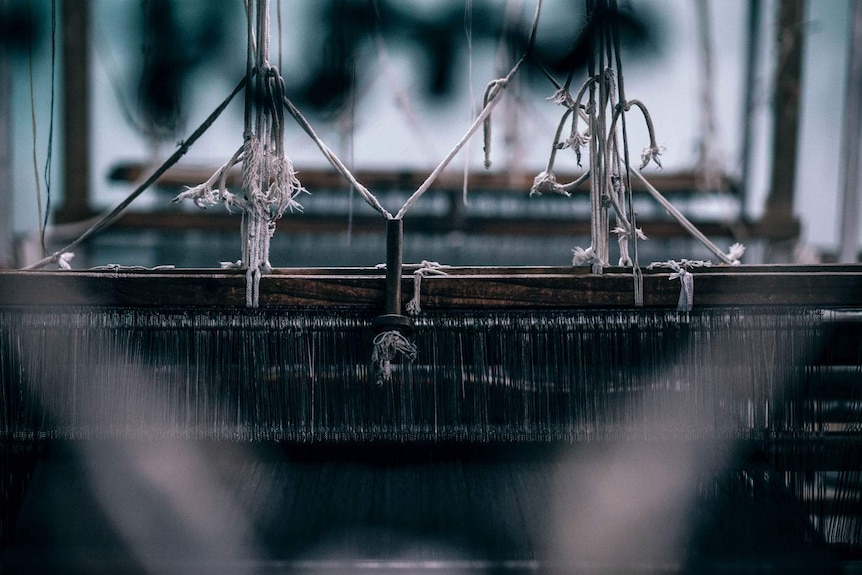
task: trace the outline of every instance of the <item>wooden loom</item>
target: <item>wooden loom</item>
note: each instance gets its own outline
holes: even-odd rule
[[[260,278],[260,308],[245,308],[247,283],[244,271],[114,269],[82,272],[0,272],[0,425],[3,568],[25,572],[83,571],[210,572],[396,571],[571,572],[837,571],[857,559],[862,548],[858,384],[862,355],[862,268],[846,267],[718,267],[693,270],[695,308],[677,312],[681,281],[664,272],[643,270],[643,307],[633,306],[631,267],[592,274],[581,268],[448,268],[421,281],[421,311],[412,322],[417,357],[396,359],[391,380],[378,382],[371,361],[375,317],[403,307],[417,279],[390,260],[385,274],[377,269],[281,269]],[[216,480],[200,470],[211,467],[230,488],[190,510],[185,501]],[[77,496],[54,492],[39,476],[40,470]],[[177,493],[170,488],[176,476],[191,478]],[[114,525],[91,536],[89,522]],[[107,521],[85,503],[89,492]],[[213,528],[227,518],[240,526]]]
[[[260,309],[244,308],[244,272],[199,270],[48,272],[0,272],[0,395],[2,399],[4,531],[11,548],[5,559],[11,567],[53,569],[27,534],[44,527],[25,510],[16,540],[12,530],[34,462],[53,470],[62,447],[116,441],[147,445],[178,440],[196,445],[214,461],[243,444],[270,451],[223,470],[239,486],[261,473],[276,485],[270,503],[282,516],[254,515],[267,543],[267,560],[255,565],[267,572],[365,567],[377,560],[398,570],[389,553],[401,546],[391,529],[456,545],[470,561],[427,549],[408,568],[428,568],[434,560],[453,568],[531,572],[538,570],[638,572],[644,564],[678,573],[706,569],[804,571],[838,569],[862,550],[858,384],[862,360],[862,266],[744,266],[695,269],[694,311],[676,312],[680,281],[663,272],[644,272],[644,308],[633,308],[629,272],[611,269],[598,277],[579,268],[451,268],[421,281],[421,312],[415,319],[416,361],[399,361],[392,381],[379,386],[370,365],[372,324],[385,305],[386,279],[378,269],[279,269],[262,279]],[[585,490],[585,472],[622,448],[626,474],[645,474],[640,484],[649,493],[651,466],[678,470],[695,493],[697,514],[686,525],[689,545],[668,550],[666,533],[609,555],[545,544],[551,511],[558,505],[576,515],[580,505],[555,492],[551,478],[571,464],[568,480]],[[304,553],[339,528],[365,553],[307,562]],[[333,464],[342,478],[321,493],[307,492],[303,504],[285,502],[285,493],[319,484]],[[413,266],[405,266],[401,283],[404,303],[413,292]],[[673,459],[678,452],[703,454],[720,468],[686,460]],[[352,507],[364,498],[384,497],[376,507]],[[515,508],[524,514],[520,524],[500,515]],[[428,501],[426,490],[444,490]]]

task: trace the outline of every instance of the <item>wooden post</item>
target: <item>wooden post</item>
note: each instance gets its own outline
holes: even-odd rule
[[[839,261],[848,263],[857,261],[859,245],[859,181],[860,137],[862,137],[862,0],[855,0],[853,4],[848,65],[848,73],[846,79],[845,115],[843,123],[842,145],[843,151],[843,194],[840,244],[839,249]]]
[[[12,78],[9,51],[6,39],[0,39],[0,202],[6,208],[0,211],[0,268],[13,267],[13,212],[14,204],[12,194],[11,122],[12,118],[11,86]],[[8,14],[9,0],[0,0],[0,14]]]
[[[769,195],[766,202],[763,223],[776,230],[784,230],[785,248],[787,240],[794,240],[798,237],[799,225],[794,215],[794,194],[800,117],[802,58],[804,46],[803,22],[804,18],[804,0],[780,0],[779,7],[777,37],[778,46],[774,109],[773,142],[773,157]],[[778,249],[783,252],[789,257],[789,250]]]
[[[90,85],[89,60],[91,12],[89,0],[67,0],[62,3],[63,97],[64,204],[56,213],[55,220],[59,223],[81,220],[93,214],[89,204],[90,156]]]
[[[741,157],[742,164],[740,182],[740,192],[741,214],[745,220],[748,213],[748,201],[751,194],[751,180],[752,142],[754,131],[754,117],[757,71],[759,61],[758,52],[760,45],[761,0],[749,0],[748,27],[746,54],[745,75],[742,134],[743,134]]]

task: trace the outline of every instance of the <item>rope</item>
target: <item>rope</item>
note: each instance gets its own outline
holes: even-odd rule
[[[240,90],[246,86],[246,78],[243,78],[226,98],[198,127],[186,140],[180,142],[177,150],[124,200],[113,209],[105,214],[100,218],[78,238],[66,246],[41,260],[24,268],[25,270],[40,269],[51,263],[57,263],[61,255],[72,250],[93,235],[106,228],[139,196],[145,191],[184,156],[190,148],[216,120]]]
[[[668,213],[678,221],[689,234],[700,242],[723,262],[730,265],[737,265],[746,248],[740,243],[736,243],[732,245],[728,253],[723,252],[701,232],[653,186],[648,181],[639,170],[632,169],[631,172],[645,188],[662,206]]]
[[[44,171],[45,193],[46,198],[44,215],[42,223],[40,240],[43,250],[43,256],[46,252],[45,233],[48,226],[51,209],[52,169],[53,150],[55,107],[56,83],[56,50],[57,0],[51,0],[51,71],[50,94],[50,109],[48,126],[48,139]]]
[[[201,209],[222,202],[229,212],[232,206],[242,210],[243,259],[246,269],[246,305],[253,308],[259,306],[260,278],[272,270],[269,260],[270,241],[276,229],[276,222],[287,211],[301,211],[302,207],[295,198],[306,191],[299,182],[291,160],[284,152],[284,115],[285,83],[277,68],[269,63],[269,0],[257,0],[256,9],[247,1],[249,42],[249,70],[247,80],[253,82],[253,89],[246,93],[244,144],[206,182],[182,192],[173,201],[190,199]],[[227,174],[231,168],[242,161],[242,178],[243,198],[233,194],[226,187]]]
[[[496,89],[492,90],[483,109],[462,137],[421,185],[407,200],[396,214],[394,219],[401,219],[418,199],[425,193],[466,143],[491,114],[511,80],[515,76],[532,52],[535,41],[535,37],[542,6],[542,0],[538,0],[532,24],[527,47],[524,54],[515,64],[505,77],[494,81]]]
[[[397,330],[383,331],[374,338],[373,343],[372,363],[375,371],[377,384],[382,385],[390,382],[392,378],[392,362],[399,354],[411,361],[415,360],[417,353],[417,347]]]
[[[58,257],[57,261],[58,267],[62,270],[72,270],[70,262],[76,255],[72,252],[62,252]]]
[[[627,225],[628,233],[619,235],[619,239],[622,260],[624,255],[628,260],[628,238],[632,238],[632,246],[634,259],[626,262],[632,266],[635,307],[643,307],[643,278],[639,263],[637,240],[641,236],[645,241],[646,237],[636,226],[636,215],[631,184],[629,146],[626,120],[624,114],[621,121],[622,130],[624,161],[624,185],[625,199],[628,203],[629,209]],[[624,87],[624,78],[621,55],[619,26],[616,18],[614,18],[611,32],[617,69],[619,102],[621,106],[626,102]],[[614,11],[618,14],[619,8],[616,0],[613,2]],[[653,133],[650,140],[654,141]]]
[[[414,291],[412,299],[405,306],[406,311],[411,315],[418,315],[421,311],[420,301],[421,291],[421,282],[423,278],[428,275],[448,275],[442,268],[449,267],[441,265],[437,262],[423,260],[420,267],[413,272],[413,281]]]
[[[694,276],[689,270],[694,268],[707,267],[712,267],[711,261],[702,261],[683,259],[679,262],[672,260],[665,262],[654,262],[647,266],[648,270],[663,268],[672,270],[667,279],[672,280],[680,279],[680,294],[678,302],[677,310],[681,312],[689,312],[693,309],[694,293]]]
[[[371,192],[355,178],[351,172],[338,157],[325,143],[316,133],[308,121],[286,96],[283,101],[285,107],[288,112],[318,147],[333,168],[341,174],[360,194],[366,202],[386,219],[393,219],[392,214],[385,209]]]

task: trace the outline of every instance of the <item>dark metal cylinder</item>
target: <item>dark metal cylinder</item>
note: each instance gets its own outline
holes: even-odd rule
[[[403,219],[391,219],[386,221],[386,304],[385,308],[386,314],[401,315],[401,282],[403,258],[402,254],[403,242]]]

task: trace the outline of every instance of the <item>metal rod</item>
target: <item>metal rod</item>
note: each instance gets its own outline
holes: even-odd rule
[[[386,314],[401,315],[401,283],[403,256],[403,219],[388,219],[386,225]]]

